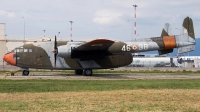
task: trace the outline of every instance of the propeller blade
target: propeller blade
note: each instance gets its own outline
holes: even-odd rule
[[[55,36],[54,47],[54,51],[56,49],[57,51],[57,39],[55,34]]]
[[[58,52],[57,43],[56,35],[55,35],[54,48],[54,68],[56,68],[56,64],[57,56]]]
[[[54,54],[54,68],[56,68],[56,60],[57,54]]]

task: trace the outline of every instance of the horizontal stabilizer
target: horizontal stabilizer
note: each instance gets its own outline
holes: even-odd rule
[[[173,51],[173,49],[169,49],[165,50],[158,50],[159,55],[167,54],[168,53],[172,53]]]
[[[179,54],[191,51],[194,51],[195,45],[189,45],[191,46],[186,46],[178,48],[178,52]]]

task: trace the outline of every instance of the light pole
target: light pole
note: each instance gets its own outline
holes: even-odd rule
[[[23,41],[25,44],[25,19],[26,18],[22,17],[24,20],[24,41]]]
[[[71,41],[73,41],[72,38],[72,25],[73,21],[69,21],[71,24],[71,31],[70,38],[71,36]]]
[[[58,32],[58,37],[60,33],[61,32]]]
[[[134,24],[135,28],[135,32],[134,30],[135,38],[136,41],[136,7],[138,7],[136,4],[132,6],[135,7],[135,16],[134,14],[135,22]]]
[[[44,38],[45,36],[45,31],[47,30],[43,30],[44,34]]]

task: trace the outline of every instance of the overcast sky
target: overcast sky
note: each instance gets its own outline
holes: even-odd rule
[[[186,16],[190,16],[193,20],[195,31],[195,36],[200,37],[200,0],[1,0],[0,7],[0,23],[6,23],[6,35],[11,36],[15,35],[24,36],[24,21],[25,23],[25,35],[29,37],[41,37],[43,34],[43,30],[46,30],[46,36],[54,37],[54,35],[60,32],[59,37],[64,37],[69,39],[70,33],[70,25],[69,21],[73,21],[73,36],[76,40],[80,39],[103,38],[123,40],[131,40],[132,38],[134,18],[134,13],[135,13],[133,5],[136,4],[138,5],[137,10],[137,34],[139,34],[136,38],[146,38],[156,36],[160,36],[163,27],[166,22],[171,23],[174,34],[179,34],[180,30],[174,28],[182,29],[182,21]]]

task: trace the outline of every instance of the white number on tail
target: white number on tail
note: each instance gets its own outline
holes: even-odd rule
[[[139,50],[147,50],[148,48],[148,44],[139,44]]]
[[[138,46],[136,45],[131,46],[129,45],[124,45],[121,50],[124,51],[128,51],[135,50],[133,51],[140,50],[148,50],[148,44],[139,44]]]
[[[131,46],[129,45],[124,45],[121,50],[124,51],[131,51]]]
[[[121,50],[124,51],[126,51],[126,46],[124,45]]]

